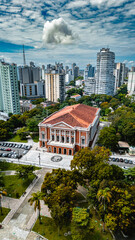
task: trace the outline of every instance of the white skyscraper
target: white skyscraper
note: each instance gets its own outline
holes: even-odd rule
[[[111,52],[109,48],[102,48],[98,54],[97,52],[97,64],[96,81],[96,94],[101,94],[114,95],[115,79],[114,74],[113,76],[113,72],[115,65],[114,61],[115,59],[115,54],[112,52]]]
[[[17,68],[16,64],[10,64],[3,62],[5,61],[0,61],[0,111],[2,111],[8,113],[19,114],[20,112],[19,94],[18,85]]]
[[[128,75],[128,91],[129,95],[131,95],[135,94],[135,72],[129,72]]]

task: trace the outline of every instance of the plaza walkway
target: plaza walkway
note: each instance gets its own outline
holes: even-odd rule
[[[34,224],[37,217],[37,213],[34,212],[34,207],[29,205],[28,200],[33,192],[36,192],[41,190],[41,186],[44,179],[44,177],[47,172],[51,172],[51,169],[42,169],[38,171],[39,178],[29,188],[27,191],[27,194],[19,199],[15,199],[4,197],[3,206],[7,207],[11,207],[11,211],[15,211],[11,219],[7,217],[3,222],[3,226],[4,228],[0,230],[0,240],[29,240],[29,235],[30,231]],[[45,207],[42,201],[42,207],[41,214],[49,217],[51,215],[50,214],[46,205]]]

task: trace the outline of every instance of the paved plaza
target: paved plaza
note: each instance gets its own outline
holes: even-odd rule
[[[71,160],[73,159],[73,156],[57,154],[53,153],[43,152],[43,150],[35,150],[31,149],[28,153],[19,160],[21,162],[27,163],[31,163],[37,165],[39,165],[43,167],[50,168],[59,168],[70,169]],[[62,159],[58,158],[61,157]]]

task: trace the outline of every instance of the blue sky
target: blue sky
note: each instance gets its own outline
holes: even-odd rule
[[[12,62],[23,65],[22,54],[22,44],[25,44],[26,58],[26,62],[33,61],[38,65],[50,63],[54,63],[56,61],[63,62],[66,66],[76,62],[82,69],[89,63],[96,65],[96,53],[103,47],[110,47],[111,50],[115,52],[116,58],[116,62],[124,62],[129,66],[135,66],[135,0],[53,0],[0,0],[0,58],[5,58],[5,61]]]

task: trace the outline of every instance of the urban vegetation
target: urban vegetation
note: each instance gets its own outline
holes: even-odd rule
[[[40,223],[38,220],[33,229],[51,240],[54,233],[54,228],[49,226],[56,224],[58,239],[65,239],[63,232],[63,230],[70,233],[67,239],[82,239],[86,240],[90,238],[94,240],[97,236],[101,239],[111,239],[107,229],[109,229],[115,234],[122,231],[125,234],[129,235],[133,232],[135,225],[134,226],[135,214],[135,196],[134,175],[134,169],[124,173],[122,169],[115,165],[109,165],[108,163],[110,154],[110,150],[103,147],[96,146],[92,151],[88,148],[82,149],[75,154],[73,159],[71,162],[71,171],[62,169],[53,170],[52,173],[47,173],[41,188],[42,196],[39,194],[39,200],[43,200],[48,207],[52,218],[51,220],[41,216]],[[86,202],[78,201],[78,194],[77,192],[78,184],[85,187],[87,189]],[[100,222],[100,233],[97,228],[96,222]],[[129,176],[132,176],[132,181],[129,181]]]

